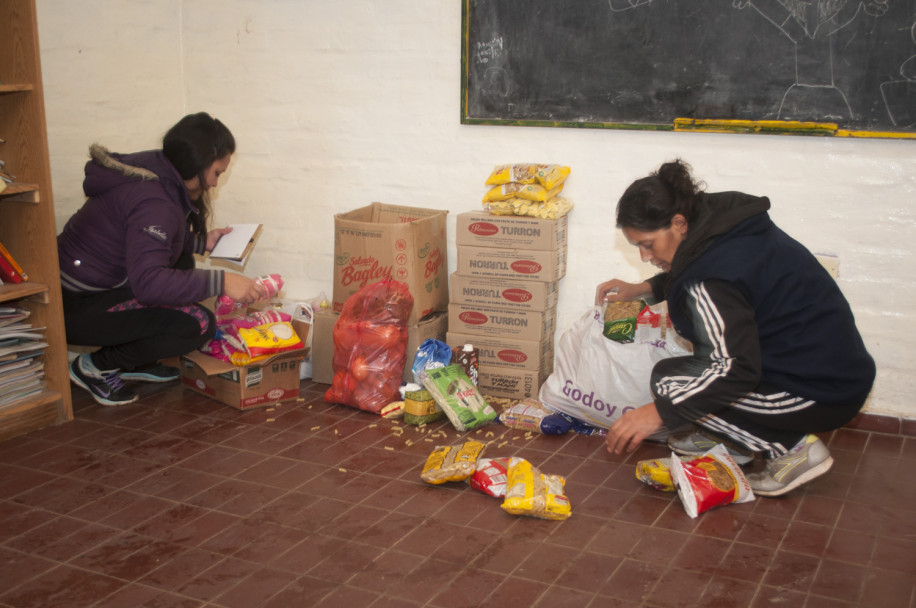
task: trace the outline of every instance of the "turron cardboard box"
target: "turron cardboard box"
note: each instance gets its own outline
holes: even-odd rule
[[[548,373],[553,372],[554,350],[554,343],[553,336],[547,337],[540,341],[533,341],[453,332],[448,331],[446,343],[453,348],[466,344],[471,344],[478,349],[478,355],[480,368],[495,369],[533,370]]]
[[[518,249],[527,249],[548,250],[567,248],[568,220],[567,216],[554,220],[512,215],[494,215],[479,211],[471,211],[456,215],[456,245],[464,245]]]
[[[454,303],[449,303],[449,331],[477,335],[508,337],[533,341],[539,341],[555,333],[556,308],[545,311],[536,311],[512,310],[494,307],[487,307]]]
[[[245,410],[298,399],[300,395],[300,364],[307,351],[303,349],[278,354],[258,363],[240,367],[197,351],[182,356],[180,360],[181,382],[189,388],[240,410]]]
[[[450,304],[454,303],[498,308],[512,310],[544,311],[556,308],[558,301],[558,282],[547,282],[514,278],[465,276],[454,272],[450,277]]]
[[[461,275],[483,277],[495,277],[553,282],[560,280],[566,273],[567,249],[543,250],[511,249],[458,245],[457,250],[458,254],[457,273]]]
[[[407,284],[410,293],[414,299],[414,306],[408,321],[409,326],[416,326],[421,319],[433,312],[446,310],[448,302],[447,211],[376,203],[352,211],[335,215],[333,310],[340,313],[346,300],[363,286],[388,277]]]

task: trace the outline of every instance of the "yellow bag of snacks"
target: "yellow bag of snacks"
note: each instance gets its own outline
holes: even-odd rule
[[[526,515],[542,519],[559,520],[567,519],[571,514],[571,507],[568,499],[563,493],[566,479],[558,475],[544,475],[527,460],[516,457],[511,457],[507,471],[507,487],[504,501],[501,506],[508,513],[518,515]]]
[[[635,472],[636,478],[655,489],[668,492],[675,492],[676,488],[672,479],[670,469],[670,458],[661,458],[657,459],[645,460],[637,462]]]
[[[535,183],[538,179],[538,175],[539,171],[547,167],[547,165],[528,163],[522,163],[518,164],[509,164],[497,165],[486,180],[486,185],[497,185],[506,184],[511,182],[528,183]]]
[[[567,199],[561,196],[555,196],[546,201],[537,202],[515,197],[510,198],[503,201],[492,201],[484,204],[488,212],[494,215],[510,215],[535,217],[543,219],[558,219],[566,215],[573,209],[574,205]]]
[[[559,194],[563,187],[562,184],[550,190],[538,184],[525,184],[513,182],[495,187],[488,191],[483,198],[483,202],[501,201],[516,198],[537,202],[543,202],[548,200]]]
[[[553,164],[548,165],[541,165],[536,175],[537,181],[548,190],[551,190],[565,182],[571,171],[569,167]]]
[[[451,481],[464,481],[475,473],[478,461],[485,451],[486,447],[484,443],[471,440],[459,446],[437,446],[428,457],[421,472],[421,479],[431,484],[436,485]]]
[[[240,328],[237,332],[245,350],[235,352],[230,355],[230,361],[237,366],[242,366],[257,362],[279,353],[300,349],[304,347],[301,340],[293,328],[290,322],[276,322],[256,326],[252,328]]]

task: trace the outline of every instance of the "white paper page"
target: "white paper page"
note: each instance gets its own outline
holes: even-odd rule
[[[248,244],[255,234],[261,224],[235,224],[230,226],[234,230],[222,236],[210,254],[211,257],[225,258],[230,259],[239,259],[243,254]]]

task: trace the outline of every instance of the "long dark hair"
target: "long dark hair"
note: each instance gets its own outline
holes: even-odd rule
[[[702,188],[702,184],[693,180],[690,166],[679,159],[662,164],[659,169],[648,176],[635,181],[626,190],[619,200],[617,207],[617,228],[631,228],[646,232],[651,232],[669,227],[675,214],[681,213],[687,220],[689,226],[695,215],[695,205],[697,197]]]
[[[225,125],[205,112],[187,115],[167,131],[163,139],[163,153],[176,169],[184,180],[191,180],[196,176],[200,179],[201,187],[205,184],[205,172],[215,161],[235,152],[236,144],[233,135]],[[191,214],[191,227],[194,232],[206,235],[210,210],[210,202],[208,193],[204,187],[201,197],[193,202],[198,210],[199,214]]]

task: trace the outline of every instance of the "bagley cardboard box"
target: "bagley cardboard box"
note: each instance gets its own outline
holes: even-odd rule
[[[478,211],[471,211],[456,215],[456,245],[464,245],[520,249],[552,250],[566,248],[568,238],[568,217],[564,216],[557,220],[550,220],[524,216],[504,215],[495,215]]]
[[[189,388],[240,410],[245,410],[298,399],[300,385],[299,368],[306,351],[305,348],[277,354],[263,361],[240,367],[197,351],[182,356],[180,360],[181,382]]]
[[[480,277],[461,275],[454,272],[450,277],[450,303],[492,307],[510,310],[520,310],[543,311],[556,308],[558,301],[558,282],[547,282],[530,280],[510,279],[499,277]]]
[[[556,308],[545,311],[521,311],[456,303],[452,302],[448,308],[448,328],[451,332],[514,338],[535,341],[540,341],[548,336],[552,336],[555,330],[556,316]]]
[[[553,336],[546,337],[541,341],[532,341],[471,334],[448,331],[446,339],[446,343],[453,348],[467,344],[471,344],[478,349],[479,364],[481,368],[498,369],[530,370],[548,373],[553,372],[554,350]]]
[[[485,396],[489,396],[515,399],[538,398],[540,387],[547,378],[548,373],[537,370],[519,370],[481,366],[478,375],[478,389]]]
[[[567,249],[542,250],[508,249],[459,245],[457,249],[458,256],[457,273],[461,275],[488,277],[518,278],[548,282],[559,281],[566,273]]]
[[[367,284],[389,277],[407,284],[410,293],[414,299],[414,305],[408,321],[409,326],[417,325],[420,319],[435,311],[446,311],[448,302],[447,228],[446,223],[447,211],[381,204],[376,202],[368,206],[335,215],[333,308],[337,312],[341,311],[347,298]]]
[[[333,329],[339,315],[324,308],[320,313],[316,311],[315,320],[315,331],[312,344],[313,381],[325,384],[331,384],[334,375],[333,362],[334,347],[333,338]],[[434,313],[417,325],[408,327],[408,336],[405,366],[402,377],[405,382],[414,382],[412,367],[417,348],[427,339],[437,339],[445,342],[448,325],[448,315],[445,311]]]

